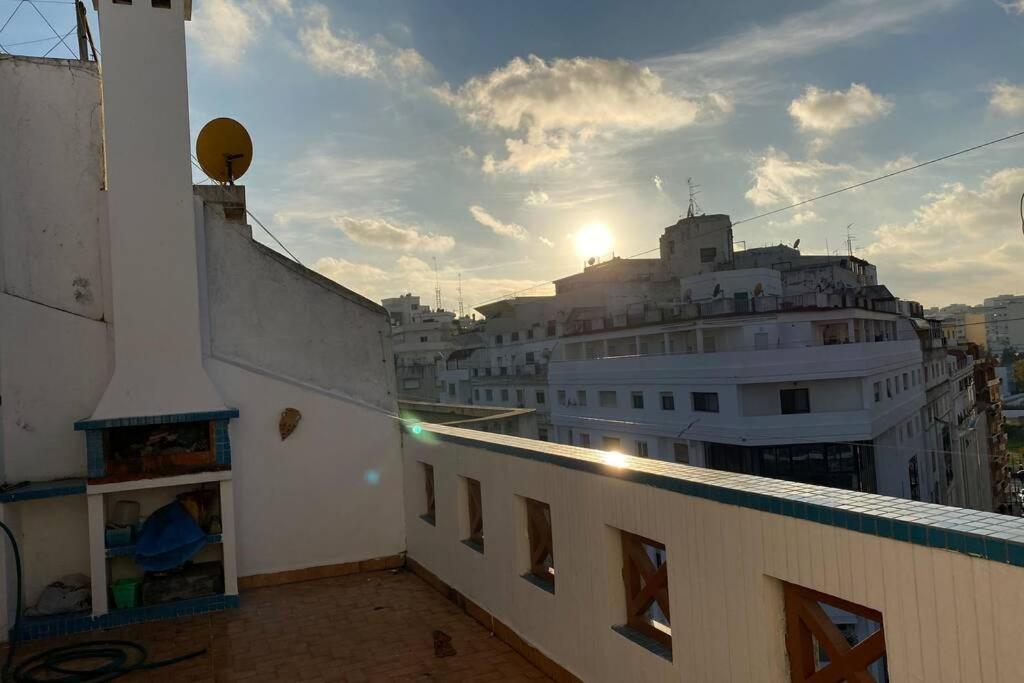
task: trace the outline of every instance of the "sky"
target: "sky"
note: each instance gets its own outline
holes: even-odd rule
[[[701,209],[741,220],[828,191],[1024,129],[1024,0],[891,0],[622,2],[381,0],[323,2],[300,0],[196,0],[187,35],[192,136],[210,119],[227,115],[244,123],[254,140],[254,161],[244,180],[250,209],[304,264],[375,300],[411,291],[432,304],[436,263],[444,307],[456,311],[460,277],[465,309],[579,271],[588,256],[627,256],[655,248],[662,230],[686,213],[692,177]],[[800,240],[803,253],[845,252],[848,225],[855,254],[872,262],[894,295],[930,306],[974,302],[1002,293],[1022,293],[1016,264],[1024,262],[1024,238],[1018,206],[1024,187],[1024,142],[1022,137],[860,189],[734,227],[737,249]],[[52,35],[33,8],[0,0],[0,23],[18,7],[0,42],[13,53],[41,54],[57,41],[16,44]],[[60,34],[74,23],[72,5],[51,1],[35,5]],[[50,56],[69,56],[60,45]]]

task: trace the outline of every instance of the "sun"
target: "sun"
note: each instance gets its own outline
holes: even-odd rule
[[[611,251],[612,243],[612,234],[604,223],[591,223],[584,226],[578,231],[575,241],[577,253],[584,258],[604,256]]]

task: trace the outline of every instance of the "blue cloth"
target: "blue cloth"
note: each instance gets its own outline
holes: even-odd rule
[[[155,511],[147,518],[139,534],[136,546],[136,560],[138,565],[146,571],[165,571],[182,565],[202,549],[207,544],[206,535],[181,503],[175,501]]]

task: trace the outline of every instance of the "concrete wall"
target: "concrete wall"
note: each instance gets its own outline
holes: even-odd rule
[[[795,485],[625,458],[598,474],[498,452],[484,440],[568,459],[594,460],[581,450],[437,428],[478,444],[407,438],[404,451],[408,555],[491,614],[560,665],[586,681],[788,681],[781,581],[794,582],[883,612],[890,681],[1006,681],[1024,678],[1024,654],[1019,646],[1019,623],[1024,604],[1024,569],[1006,563],[686,495],[627,480],[631,468],[692,481],[730,481],[747,494]],[[667,661],[610,629],[623,621],[623,592],[616,529],[633,532],[666,544],[673,634],[673,661]],[[554,595],[521,578],[526,521],[517,497],[525,496],[550,503],[556,575]],[[481,481],[485,546],[482,554],[461,543],[459,477],[471,477]],[[436,527],[423,520],[423,463],[433,464],[436,496]],[[928,510],[954,510],[867,495],[868,505],[919,505]],[[865,496],[809,487],[822,501],[832,496]]]
[[[100,83],[95,63],[0,56],[0,163],[0,272],[5,293],[96,320],[110,319],[104,293],[106,279],[104,255],[100,247],[106,236]]]
[[[390,343],[390,327],[384,309],[253,241],[242,227],[226,223],[208,203],[205,215],[206,283],[209,312],[209,340],[212,356],[254,367],[310,385],[350,396],[394,413],[395,406],[395,379]]]
[[[396,419],[376,409],[354,404],[346,398],[211,359],[207,368],[228,402],[240,410],[240,417],[231,424],[239,576],[362,560],[404,551],[404,539],[400,451],[401,437]],[[296,431],[283,442],[278,434],[278,421],[283,408],[296,407],[303,416]]]

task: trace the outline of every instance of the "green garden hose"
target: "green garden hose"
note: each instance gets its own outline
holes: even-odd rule
[[[14,659],[22,612],[22,567],[19,548],[11,529],[0,520],[0,526],[10,540],[16,568],[16,613],[14,626],[10,633],[10,640],[7,655],[2,671],[2,683],[33,683],[37,681],[56,681],[60,683],[89,683],[113,680],[130,672],[155,669],[179,663],[205,654],[205,649],[168,659],[147,663],[148,653],[142,644],[124,640],[99,640],[57,647],[35,654],[14,667]]]

